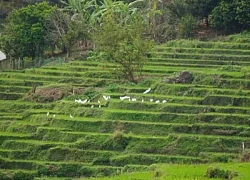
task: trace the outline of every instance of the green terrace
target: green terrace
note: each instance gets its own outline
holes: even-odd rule
[[[201,49],[199,48],[207,49],[205,48],[212,49],[223,49],[240,50],[249,50],[250,48],[250,47],[249,43],[245,43],[225,42],[217,42],[207,41],[209,42],[194,40],[189,41],[185,40],[176,40],[168,42],[165,46],[168,47],[190,48],[194,48]]]
[[[157,48],[155,48],[155,51],[160,52],[164,52],[181,53],[187,53],[191,54],[195,53],[200,54],[225,54],[230,55],[228,54],[237,55],[250,55],[250,50],[236,49],[222,49],[216,48],[212,49],[208,48],[194,48],[178,47],[174,47],[163,45],[161,46],[157,46]]]
[[[8,176],[14,177],[22,176],[28,179],[59,179],[98,176],[111,176],[129,171],[152,171],[152,167],[159,163],[170,164],[177,167],[186,164],[198,164],[203,167],[203,164],[218,162],[228,163],[234,161],[239,162],[250,144],[250,84],[249,75],[250,43],[208,42],[179,40],[169,42],[163,45],[155,47],[150,59],[143,68],[143,79],[137,84],[127,82],[120,77],[114,76],[117,65],[111,62],[86,60],[75,60],[59,65],[46,65],[40,68],[35,68],[16,71],[4,71],[0,73],[0,178]],[[187,71],[190,76],[187,80],[181,75]],[[144,93],[150,87],[150,92]],[[121,100],[125,96],[130,97]]]

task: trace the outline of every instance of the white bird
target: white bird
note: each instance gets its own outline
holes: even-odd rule
[[[109,98],[109,96],[107,96],[103,95],[103,98],[107,101]]]
[[[94,108],[94,105],[92,105],[91,108]]]
[[[136,98],[132,98],[132,101],[136,101]]]
[[[144,102],[144,99],[142,99],[141,102]]]
[[[153,99],[150,99],[150,102],[153,102]]]
[[[82,101],[80,101],[80,103],[84,104],[89,100],[86,99]]]
[[[47,112],[47,116],[49,116],[49,112]]]
[[[166,103],[168,101],[164,100],[163,99],[162,103]]]
[[[151,88],[148,89],[144,92],[142,93],[145,94],[151,91]]]
[[[120,97],[120,100],[129,99],[130,101],[130,97],[128,96],[123,96],[125,97]]]
[[[54,118],[57,116],[54,114],[53,117]]]
[[[74,118],[73,117],[70,113],[70,118]]]
[[[157,100],[156,103],[159,103],[161,101]]]

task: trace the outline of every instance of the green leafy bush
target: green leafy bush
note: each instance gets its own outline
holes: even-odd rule
[[[209,178],[219,178],[226,179],[230,180],[239,175],[235,172],[227,170],[224,170],[217,167],[211,167],[207,169],[205,176]]]
[[[111,137],[107,139],[106,144],[112,146],[113,151],[114,150],[118,150],[123,151],[127,146],[129,142],[129,138],[124,136],[124,134],[122,130],[116,130]]]
[[[241,161],[244,162],[250,162],[250,151],[245,151],[241,156]]]
[[[179,26],[178,34],[178,38],[185,38],[183,39],[189,38],[193,38],[195,34],[195,30],[198,28],[197,21],[192,15],[187,15],[181,18],[178,28]]]

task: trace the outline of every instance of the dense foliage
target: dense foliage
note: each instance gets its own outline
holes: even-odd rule
[[[250,27],[250,5],[248,1],[249,0],[244,0],[238,1],[240,0],[234,0],[228,1],[222,0],[218,6],[214,8],[214,9],[211,16],[211,20],[214,27],[229,30],[233,30],[237,31],[238,30],[242,30],[246,29]]]
[[[28,6],[12,12],[7,19],[7,25],[5,29],[1,38],[2,43],[1,46],[4,50],[10,57],[24,59],[25,57],[29,57],[33,59],[38,58],[42,56],[46,45],[46,41],[45,37],[47,33],[45,26],[45,21],[55,9],[55,8],[51,6],[50,7],[48,3],[45,2],[37,4]],[[33,65],[35,65],[36,61],[33,61]]]
[[[140,13],[137,9],[132,7],[131,4],[126,4],[122,2],[118,4],[118,3],[109,4],[109,7],[103,9],[106,11],[102,11],[102,15],[100,21],[102,25],[97,27],[93,34],[93,39],[98,49],[105,52],[109,60],[116,62],[119,66],[120,71],[119,71],[124,78],[132,82],[137,83],[140,78],[142,69],[143,66],[147,57],[147,52],[149,52],[151,47],[151,42],[143,39],[143,33],[145,30],[145,21]]]
[[[205,29],[212,28],[218,32],[218,30],[225,30],[231,33],[246,30],[250,27],[250,6],[247,0],[232,0],[228,1],[222,0],[218,1],[214,0],[160,0],[123,0],[118,1],[108,0],[51,0],[47,2],[40,3],[14,0],[8,2],[0,0],[1,9],[4,9],[0,17],[5,23],[0,29],[2,32],[0,36],[0,48],[7,54],[9,61],[13,63],[13,68],[21,68],[26,67],[25,63],[31,66],[43,64],[41,57],[44,57],[46,50],[46,55],[54,56],[55,50],[60,53],[67,53],[67,57],[70,57],[74,51],[82,49],[91,49],[105,51],[109,58],[117,63],[125,79],[134,82],[138,81],[140,72],[146,59],[146,52],[150,50],[150,44],[148,39],[161,43],[178,38],[182,39],[199,37],[199,33]],[[87,48],[82,46],[87,44]]]

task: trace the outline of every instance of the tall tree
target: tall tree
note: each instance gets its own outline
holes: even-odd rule
[[[61,2],[65,5],[64,10],[68,11],[72,13],[72,20],[76,20],[83,21],[86,23],[88,23],[90,17],[93,10],[96,5],[96,0],[65,0]]]
[[[97,26],[97,28],[94,32],[93,39],[97,46],[98,50],[105,52],[109,60],[117,63],[119,71],[124,78],[132,82],[137,83],[140,79],[143,66],[147,58],[147,53],[151,48],[151,42],[143,39],[143,33],[145,32],[146,22],[141,13],[140,13],[126,3],[120,1],[118,2],[114,2],[110,0],[104,0],[106,1],[96,15],[100,18],[101,22],[101,26]]]
[[[248,0],[222,0],[218,6],[212,11],[211,19],[212,23],[213,26],[220,29],[224,29],[232,32],[234,31],[248,29],[250,26],[250,5]]]
[[[206,25],[209,26],[209,16],[214,8],[219,4],[220,0],[185,0],[188,6],[188,13],[192,14],[193,16],[198,18],[201,19],[205,19]]]
[[[48,19],[46,22],[46,30],[48,31],[47,36],[47,38],[49,42],[52,46],[52,53],[55,46],[56,45],[67,52],[67,57],[69,57],[71,53],[71,51],[73,47],[76,43],[78,41],[83,40],[87,37],[88,37],[86,29],[84,30],[83,26],[84,26],[83,22],[79,21],[74,21],[71,19],[69,14],[60,10],[55,10],[52,14]]]
[[[33,65],[35,65],[35,59],[42,56],[46,45],[46,41],[45,37],[47,32],[45,26],[45,21],[49,16],[56,8],[51,6],[46,2],[42,3],[38,3],[34,5],[30,5],[21,9],[13,11],[7,18],[7,24],[4,30],[2,38],[3,41],[2,46],[7,54],[8,55],[14,58],[18,58],[22,59],[25,57],[31,57],[33,60]]]

